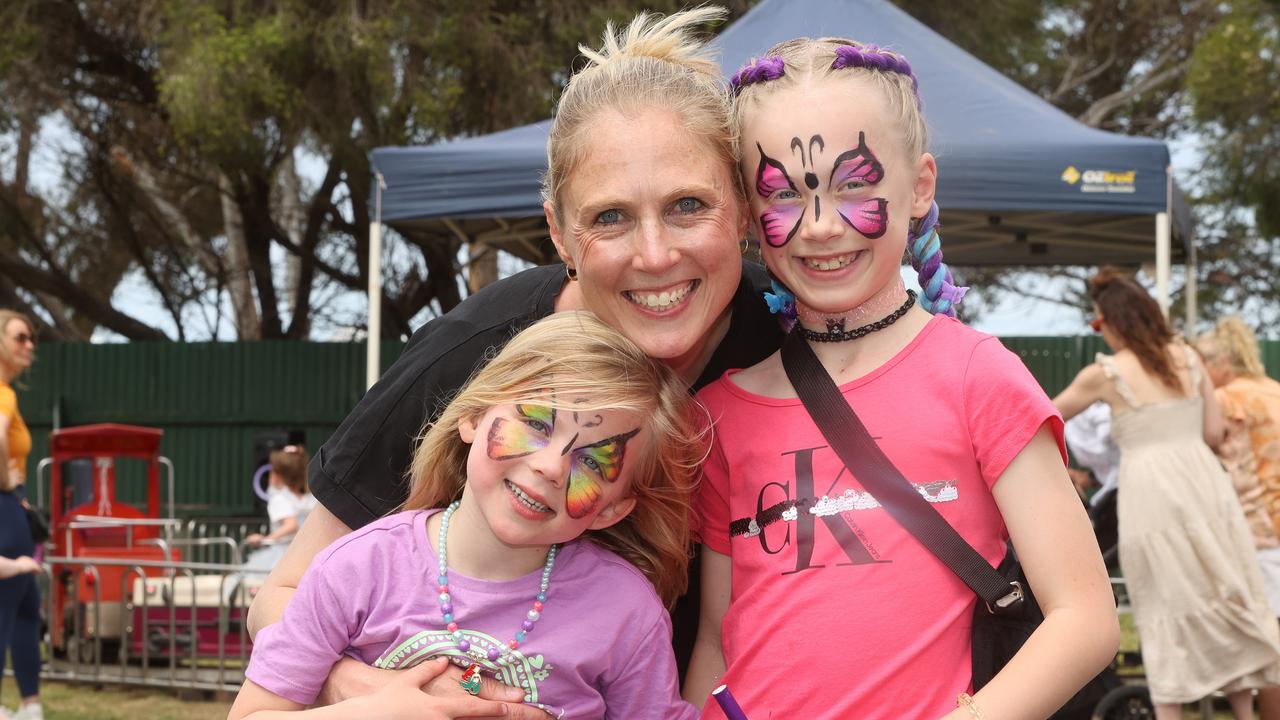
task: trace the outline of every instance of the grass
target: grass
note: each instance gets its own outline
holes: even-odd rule
[[[186,701],[179,699],[173,692],[148,688],[109,686],[98,689],[91,685],[54,682],[41,682],[41,698],[47,720],[133,720],[140,717],[149,720],[225,720],[231,702]],[[11,710],[17,702],[18,692],[13,677],[5,677],[0,685],[0,696]]]

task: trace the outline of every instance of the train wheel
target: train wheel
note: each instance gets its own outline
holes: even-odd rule
[[[1099,702],[1093,713],[1092,720],[1133,720],[1155,718],[1154,706],[1150,698],[1149,691],[1145,685],[1124,685],[1108,692]]]

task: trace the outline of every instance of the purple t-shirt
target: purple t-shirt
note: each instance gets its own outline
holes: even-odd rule
[[[257,637],[246,677],[273,693],[302,704],[313,703],[330,669],[345,654],[380,668],[404,669],[443,654],[462,667],[471,664],[444,627],[437,597],[437,553],[426,532],[426,520],[434,511],[419,510],[388,516],[336,541],[315,557],[279,623],[264,628]],[[595,718],[697,718],[697,710],[680,700],[669,617],[650,582],[632,564],[587,540],[565,544],[557,558],[540,620],[505,668],[482,660],[484,674],[525,690],[529,702],[564,720]],[[537,594],[542,569],[511,581],[484,581],[449,572],[454,617],[474,651],[504,644],[514,636]]]

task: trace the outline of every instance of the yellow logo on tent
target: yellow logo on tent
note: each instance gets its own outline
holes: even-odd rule
[[[1089,169],[1080,170],[1073,166],[1069,166],[1059,175],[1062,181],[1084,193],[1134,193],[1136,189],[1136,170],[1115,171],[1111,170]]]

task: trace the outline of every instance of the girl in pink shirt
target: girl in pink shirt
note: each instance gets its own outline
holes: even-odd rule
[[[1119,633],[1109,582],[1086,517],[1065,470],[1061,419],[1021,362],[995,339],[969,329],[952,317],[964,289],[954,286],[937,244],[936,163],[931,154],[914,76],[902,55],[841,39],[797,39],[774,47],[734,76],[743,179],[764,260],[777,282],[769,300],[806,340],[889,460],[993,567],[1011,538],[1046,617],[1015,659],[971,698],[970,635],[976,597],[953,573],[892,518],[831,450],[797,398],[777,353],[756,366],[728,373],[699,394],[716,421],[713,445],[696,502],[702,533],[702,618],[684,696],[701,705],[713,687],[725,681],[752,718],[1045,718],[1113,658]],[[908,248],[924,292],[919,300],[903,286],[899,264]],[[705,703],[704,718],[723,717],[714,703]]]
[[[345,656],[386,670],[403,670],[443,657],[465,669],[462,689],[477,694],[481,675],[524,690],[524,702],[556,718],[693,719],[698,711],[680,699],[667,606],[683,591],[687,580],[690,494],[698,464],[705,455],[703,425],[680,378],[589,312],[564,312],[551,315],[518,335],[470,381],[422,436],[411,467],[412,485],[404,512],[386,517],[336,541],[313,561],[280,622],[262,629],[230,718],[270,718],[283,711],[314,717],[414,718],[506,715],[510,709],[490,701],[428,715],[419,687],[438,671],[414,669],[374,694],[310,710],[331,667]]]

